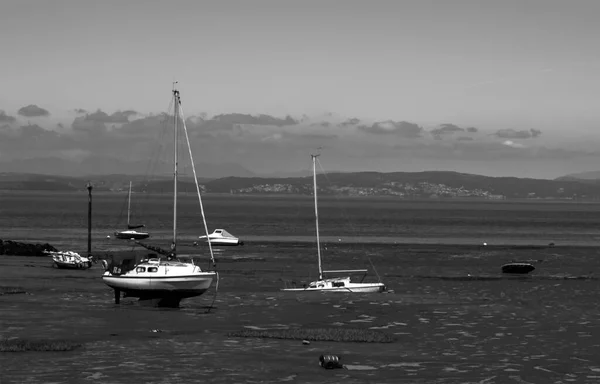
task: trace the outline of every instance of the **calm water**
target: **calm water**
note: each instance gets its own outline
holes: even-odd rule
[[[64,353],[0,353],[0,383],[186,383],[204,381],[231,383],[239,382],[350,383],[596,383],[600,381],[599,286],[600,257],[597,248],[565,245],[594,243],[599,214],[597,205],[555,204],[458,203],[375,201],[325,199],[321,209],[325,266],[337,268],[370,268],[369,280],[377,280],[377,272],[392,292],[372,295],[282,294],[283,280],[305,281],[316,274],[316,256],[312,237],[312,207],[310,199],[213,196],[205,200],[210,229],[221,226],[246,239],[245,247],[218,249],[219,290],[183,302],[181,309],[144,308],[132,299],[124,299],[119,306],[112,304],[112,292],[101,282],[99,266],[83,271],[54,270],[46,258],[0,257],[0,287],[20,287],[29,293],[0,296],[0,338],[71,339],[83,343],[82,349]],[[42,241],[75,249],[86,248],[86,195],[0,195],[1,238]],[[397,336],[395,344],[365,344],[318,342],[303,346],[300,341],[232,338],[227,333],[243,329],[299,327],[374,328]],[[113,250],[119,243],[105,238],[118,224],[124,197],[101,194],[94,199],[94,249]],[[143,210],[145,224],[158,238],[169,233],[171,212],[168,197],[154,196]],[[191,196],[185,199],[180,228],[187,246],[198,232],[197,203]],[[536,271],[524,278],[508,277],[499,273],[500,264],[514,259],[536,260]],[[337,353],[350,368],[368,369],[326,371],[316,364],[321,353]],[[538,248],[505,244],[545,244],[555,240],[557,247]],[[359,238],[380,238],[379,243],[355,243]],[[235,261],[234,256],[249,256],[254,261]],[[480,246],[482,238],[494,246]]]

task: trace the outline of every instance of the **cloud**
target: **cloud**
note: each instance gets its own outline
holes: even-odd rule
[[[12,116],[6,114],[4,110],[0,110],[0,122],[3,123],[12,123],[16,122],[16,118]]]
[[[424,129],[416,124],[404,121],[397,122],[390,120],[387,121],[373,123],[371,126],[362,125],[358,126],[358,129],[368,133],[375,134],[384,134],[395,135],[406,138],[420,138],[422,133]]]
[[[89,121],[101,123],[129,123],[129,117],[137,115],[137,112],[132,110],[120,111],[116,111],[111,116],[99,109],[95,112],[90,114],[86,114],[85,119]]]
[[[600,152],[584,150],[573,148],[555,148],[543,146],[526,146],[521,143],[510,140],[505,140],[501,142],[472,140],[469,136],[464,139],[453,141],[423,141],[411,143],[403,143],[392,146],[397,156],[403,155],[415,159],[425,159],[443,161],[463,161],[486,162],[506,161],[557,160],[564,160],[592,156],[599,156]],[[391,156],[388,152],[386,156]]]
[[[522,148],[526,147],[524,145],[520,143],[514,142],[511,140],[507,140],[501,143],[506,146],[508,146],[514,148]]]
[[[52,130],[47,130],[36,124],[31,124],[12,129],[0,130],[0,149],[4,153],[12,156],[21,157],[25,155],[30,156],[41,155],[49,153],[57,149],[70,148],[72,141],[69,137],[64,136]]]
[[[27,117],[37,117],[48,116],[51,114],[47,110],[32,104],[27,106],[26,106],[19,109],[18,112],[19,115]]]
[[[474,127],[470,127],[466,128],[466,131],[470,133],[474,133],[478,132],[478,129]]]
[[[284,119],[279,118],[268,115],[261,114],[257,116],[253,116],[248,114],[230,113],[232,114],[223,114],[215,116],[211,119],[206,121],[208,124],[216,122],[227,125],[245,124],[250,125],[259,125],[276,126],[278,127],[294,125],[298,124],[298,121],[289,116]]]
[[[89,133],[102,134],[107,132],[107,128],[105,123],[87,118],[87,117],[76,117],[71,125],[73,131],[78,132],[84,132]]]
[[[357,118],[350,118],[339,124],[337,125],[340,127],[355,126],[361,123],[361,120]]]
[[[458,132],[463,132],[466,130],[453,124],[445,123],[447,124],[441,124],[440,127],[432,130],[430,132],[435,139],[440,140],[442,135],[448,134],[452,134]]]
[[[75,111],[74,112],[77,114],[85,114],[88,112],[84,109],[78,108],[73,110]]]
[[[500,138],[509,139],[524,139],[535,138],[541,135],[542,131],[534,129],[517,131],[513,129],[499,129],[494,135]]]
[[[456,140],[461,141],[471,141],[475,140],[471,137],[465,136],[460,136],[462,137],[457,137]]]

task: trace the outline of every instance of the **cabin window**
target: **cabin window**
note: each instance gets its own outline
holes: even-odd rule
[[[158,268],[156,267],[149,267],[147,271],[150,272],[157,272],[158,270]]]
[[[334,282],[332,283],[333,287],[343,287],[345,286],[344,282]]]
[[[137,273],[141,273],[146,271],[146,268],[144,267],[137,267],[136,270]]]

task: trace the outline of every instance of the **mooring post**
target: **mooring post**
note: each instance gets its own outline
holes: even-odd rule
[[[92,223],[91,225],[92,219],[92,190],[93,186],[92,186],[91,182],[88,182],[86,186],[86,187],[88,191],[88,236],[87,249],[88,257],[91,256],[91,233]]]

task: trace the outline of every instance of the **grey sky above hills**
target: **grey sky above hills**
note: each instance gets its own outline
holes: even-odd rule
[[[540,0],[523,1],[327,1],[176,1],[168,3],[57,0],[53,2],[8,0],[0,14],[0,42],[4,48],[0,95],[0,170],[56,174],[143,172],[169,161],[169,139],[162,114],[168,111],[171,82],[178,79],[200,174],[207,176],[306,172],[310,166],[310,153],[322,146],[322,163],[327,171],[400,171],[451,170],[485,175],[547,178],[600,169],[600,111],[598,104],[600,53],[592,48],[600,31],[595,15],[600,12],[600,2]],[[21,28],[26,18],[27,33]]]

